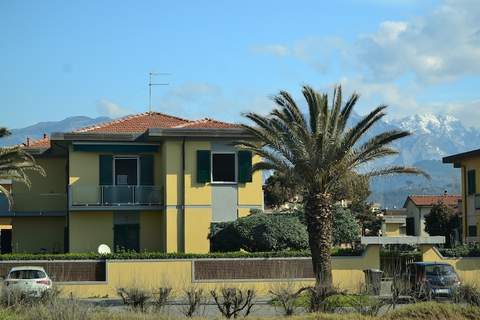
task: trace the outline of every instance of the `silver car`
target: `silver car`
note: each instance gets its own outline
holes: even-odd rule
[[[7,291],[13,291],[30,296],[38,297],[42,296],[44,292],[52,288],[52,281],[42,267],[28,266],[24,266],[20,267],[16,267],[12,268],[7,276],[4,281],[5,286]]]

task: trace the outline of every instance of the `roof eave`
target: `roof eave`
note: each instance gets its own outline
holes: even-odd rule
[[[475,149],[477,150],[473,150],[466,152],[456,154],[442,158],[442,162],[445,163],[452,163],[455,165],[457,165],[460,159],[461,160],[467,158],[476,156],[480,156],[480,149]]]
[[[85,132],[76,132],[68,133],[56,132],[51,134],[51,141],[135,141],[145,134],[143,133],[107,133]]]
[[[216,138],[254,138],[247,131],[242,128],[152,128],[147,131],[147,135],[150,137],[193,137]]]

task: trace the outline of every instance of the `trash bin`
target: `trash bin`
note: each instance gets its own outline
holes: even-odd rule
[[[382,276],[383,272],[381,270],[375,269],[366,269],[368,270],[364,270],[365,276],[365,281],[366,285],[367,293],[373,295],[380,295],[381,283]]]

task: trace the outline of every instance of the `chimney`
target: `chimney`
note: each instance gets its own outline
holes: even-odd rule
[[[43,139],[47,139],[48,136],[47,133],[44,133],[43,135]]]
[[[28,136],[26,139],[26,146],[30,146],[30,139]]]

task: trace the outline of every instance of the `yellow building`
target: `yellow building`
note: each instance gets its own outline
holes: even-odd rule
[[[450,156],[443,158],[443,163],[452,163],[455,168],[461,168],[462,197],[460,202],[462,206],[463,236],[464,241],[468,243],[475,242],[480,242],[478,231],[480,227],[480,190],[477,190],[477,185],[480,185],[480,149],[471,151]]]
[[[50,137],[26,143],[25,147],[47,171],[46,178],[32,173],[32,188],[28,189],[21,185],[13,184],[14,208],[0,212],[1,225],[11,226],[11,248],[16,252],[96,252],[100,244],[104,244],[116,251],[123,250],[201,253],[210,251],[207,236],[212,222],[231,221],[248,214],[251,209],[263,209],[262,176],[260,172],[251,173],[252,164],[260,159],[247,151],[237,150],[232,143],[237,140],[250,138],[242,128],[236,125],[209,119],[192,121],[155,112],[149,112],[130,116],[110,122],[65,133],[55,133]]]

